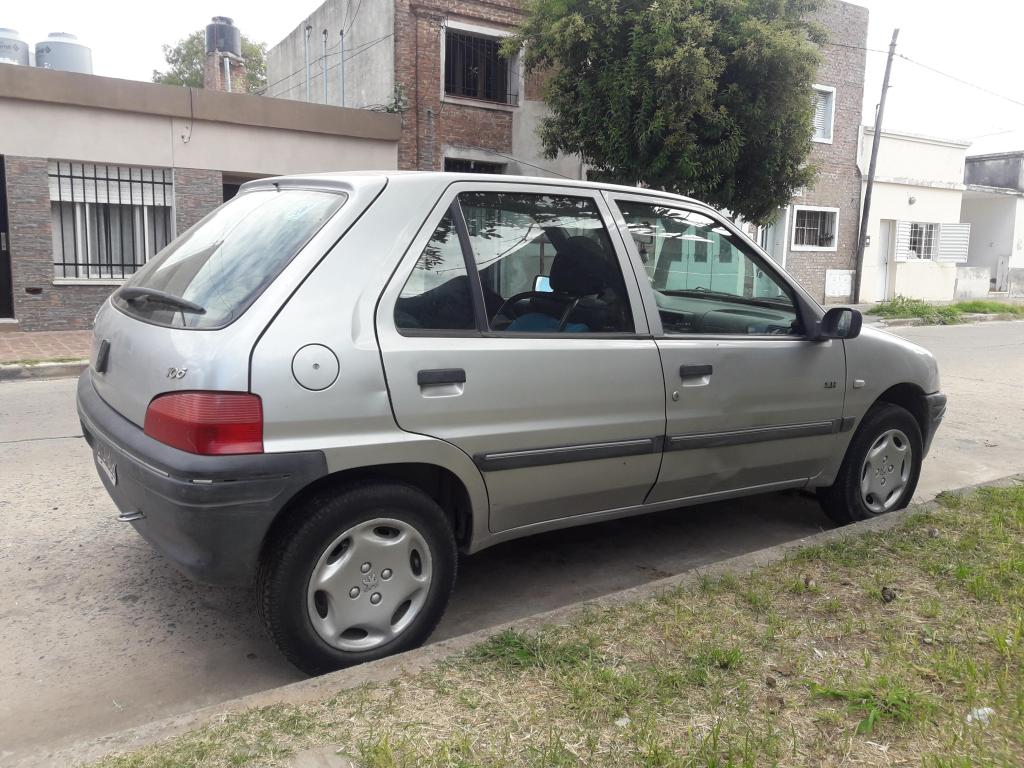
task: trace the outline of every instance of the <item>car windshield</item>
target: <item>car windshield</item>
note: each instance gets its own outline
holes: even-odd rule
[[[114,295],[114,303],[121,311],[152,323],[184,328],[211,329],[223,327],[241,315],[277,276],[305,244],[345,202],[346,196],[340,193],[293,189],[245,192],[213,212],[158,254]]]

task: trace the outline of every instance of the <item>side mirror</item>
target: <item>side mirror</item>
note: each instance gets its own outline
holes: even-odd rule
[[[826,311],[818,326],[818,331],[813,340],[842,339],[852,339],[857,337],[861,332],[863,320],[861,312],[855,309],[846,307],[836,307]]]
[[[534,292],[552,292],[552,289],[550,285],[550,277],[543,275],[536,275],[533,288]]]

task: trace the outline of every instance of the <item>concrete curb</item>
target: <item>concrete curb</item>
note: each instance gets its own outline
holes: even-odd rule
[[[961,315],[961,322],[954,324],[959,325],[998,321],[1013,321],[1024,322],[1024,318],[1015,314],[993,314],[972,313]],[[871,316],[879,319],[872,321],[867,321],[865,316],[866,323],[884,328],[932,325],[941,325],[933,323],[926,323],[920,318],[887,318],[876,316]]]
[[[591,600],[573,604],[511,622],[497,625],[353,668],[294,683],[200,709],[22,759],[15,766],[82,765],[115,752],[128,752],[225,719],[230,714],[253,708],[277,704],[296,704],[319,700],[366,683],[382,683],[403,675],[414,674],[435,663],[478,645],[504,629],[512,628],[523,631],[537,630],[541,627],[568,623],[589,608],[607,607],[650,599],[676,587],[693,585],[704,575],[743,574],[781,560],[794,550],[846,539],[869,532],[887,530],[900,524],[911,514],[935,510],[938,502],[928,501],[882,517],[845,526],[735,557]],[[967,494],[984,487],[1005,487],[1024,482],[1024,473],[953,490],[949,493]]]
[[[49,379],[75,377],[79,376],[89,365],[88,359],[68,362],[42,362],[34,364],[0,364],[0,382],[37,379]]]

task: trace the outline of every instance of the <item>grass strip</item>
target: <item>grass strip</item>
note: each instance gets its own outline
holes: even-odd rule
[[[927,302],[902,296],[880,303],[868,311],[869,314],[890,318],[904,318],[919,319],[926,324],[950,325],[964,322],[963,314],[988,314],[1012,316],[1024,316],[1024,305],[1012,304],[987,300],[973,300],[941,305],[931,304]]]
[[[416,675],[345,691],[316,704],[272,706],[227,716],[221,721],[138,752],[101,760],[103,768],[284,765],[295,751],[322,745],[339,751],[366,768],[504,766],[714,768],[749,766],[828,766],[1019,767],[1024,753],[1024,486],[941,497],[939,510],[913,515],[894,529],[809,548],[745,576],[706,577],[643,602],[591,609],[569,624],[531,633],[507,630],[482,645]]]

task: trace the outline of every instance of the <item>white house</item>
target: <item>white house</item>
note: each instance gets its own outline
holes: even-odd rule
[[[964,179],[965,157],[969,143],[889,131],[882,131],[869,221],[867,225],[868,243],[865,250],[860,287],[861,302],[876,302],[898,295],[927,300],[951,300],[956,296],[988,291],[967,269],[970,225],[961,223],[961,205],[965,188]],[[874,132],[866,126],[860,150],[860,168],[866,181]]]
[[[1016,297],[1024,296],[1024,151],[967,157],[966,176],[967,188],[964,194],[960,220],[972,224],[968,265],[983,272],[985,281],[993,292]]]

